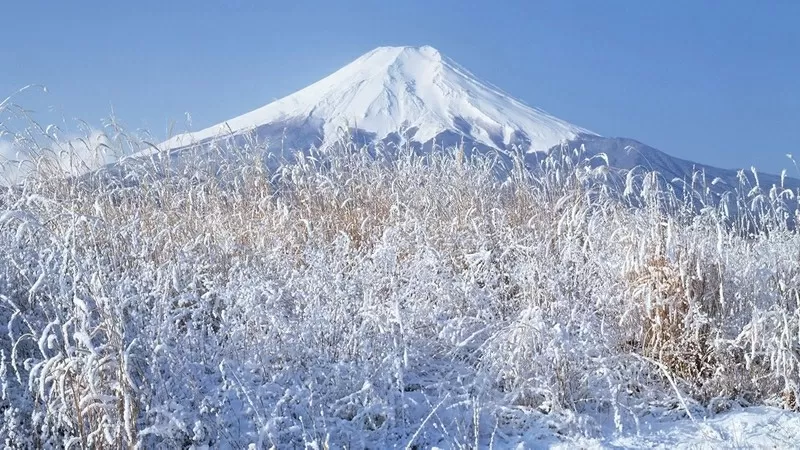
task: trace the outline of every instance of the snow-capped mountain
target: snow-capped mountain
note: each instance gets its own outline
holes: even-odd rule
[[[161,144],[160,149],[175,151],[203,144],[220,137],[255,137],[267,145],[271,154],[286,156],[294,151],[336,144],[346,134],[363,144],[407,142],[424,149],[464,144],[464,149],[482,152],[515,150],[537,155],[566,143],[571,146],[584,145],[589,153],[605,152],[612,168],[624,170],[639,167],[660,172],[666,179],[689,178],[694,171],[704,171],[708,180],[716,179],[720,189],[740,183],[737,171],[720,169],[676,158],[634,140],[604,137],[527,105],[477,77],[430,46],[416,47],[380,47],[367,53],[325,78],[288,96],[255,110],[203,130],[177,136]],[[762,175],[759,180],[763,186],[781,185],[782,179],[773,175]],[[800,187],[800,181],[788,180],[787,185]]]
[[[268,138],[278,129],[283,139],[287,133],[302,141],[292,143],[323,146],[339,139],[343,130],[354,130],[373,139],[391,139],[394,134],[401,133],[418,143],[466,138],[468,142],[491,148],[505,149],[513,144],[536,150],[546,150],[563,141],[591,132],[524,104],[493,86],[480,80],[465,69],[430,46],[417,47],[380,47],[362,56],[331,75],[295,93],[248,113],[200,131],[175,137],[162,145],[167,148],[176,148],[222,135],[254,131],[260,136]],[[297,128],[303,128],[303,133],[297,133]]]

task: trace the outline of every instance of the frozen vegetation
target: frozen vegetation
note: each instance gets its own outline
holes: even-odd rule
[[[792,190],[741,183],[720,199],[698,173],[691,188],[678,193],[655,174],[638,169],[618,179],[598,155],[589,160],[579,148],[551,152],[533,172],[515,165],[500,168],[490,156],[469,158],[458,147],[422,156],[407,148],[363,149],[346,142],[326,152],[308,151],[274,170],[266,170],[262,148],[252,142],[174,158],[158,153],[88,172],[82,161],[106,159],[105,153],[141,153],[147,146],[110,126],[104,140],[71,141],[72,148],[59,148],[49,128],[13,136],[32,155],[20,184],[9,183],[0,196],[0,442],[9,447],[80,448],[288,448],[486,447],[744,445],[788,446],[798,438],[797,399],[800,374],[800,239],[793,226],[797,213]]]

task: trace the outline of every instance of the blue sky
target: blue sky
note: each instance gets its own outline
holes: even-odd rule
[[[800,2],[791,0],[744,1],[462,1],[210,2],[171,1],[103,2],[86,0],[81,2],[9,1],[2,8],[0,98],[27,84],[40,82],[48,87],[49,94],[25,94],[16,101],[37,111],[44,122],[56,116],[48,107],[68,118],[78,117],[94,125],[112,112],[130,129],[146,128],[157,136],[165,136],[171,120],[182,131],[185,111],[191,113],[195,130],[251,110],[318,80],[372,48],[383,45],[432,45],[476,74],[526,102],[603,135],[631,137],[679,157],[728,168],[756,166],[761,170],[776,172],[791,165],[785,153],[800,154],[795,132],[800,126]]]

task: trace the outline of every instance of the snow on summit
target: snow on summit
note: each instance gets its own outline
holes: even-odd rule
[[[431,46],[416,47],[380,47],[365,54],[329,76],[297,92],[253,111],[201,131],[178,136],[164,143],[165,148],[175,148],[222,135],[256,130],[263,126],[284,123],[314,124],[320,145],[336,141],[342,129],[357,129],[375,135],[375,139],[382,139],[393,133],[411,131],[413,140],[422,143],[429,142],[443,133],[454,134],[491,148],[502,148],[522,141],[529,150],[545,150],[564,141],[592,133],[518,101],[489,84],[482,81]]]
[[[266,145],[269,155],[290,159],[295,151],[324,147],[341,142],[346,132],[351,132],[350,141],[359,144],[412,142],[430,150],[432,142],[444,148],[464,143],[468,150],[477,149],[479,153],[515,150],[531,152],[548,151],[565,142],[574,148],[585,145],[587,158],[601,153],[612,168],[624,171],[642,168],[659,172],[667,180],[691,180],[695,171],[702,171],[711,179],[720,179],[719,190],[740,183],[738,171],[721,169],[677,158],[631,139],[604,137],[555,117],[537,108],[529,106],[479,78],[431,46],[406,47],[379,47],[363,55],[332,74],[294,93],[255,110],[203,130],[176,136],[158,146],[163,150],[177,150],[208,142],[214,138],[245,135],[257,137],[259,142]],[[760,180],[764,185],[800,186],[800,182],[762,173]],[[153,152],[147,149],[142,155]]]

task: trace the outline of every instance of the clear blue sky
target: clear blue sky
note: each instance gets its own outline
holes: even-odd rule
[[[800,154],[796,133],[800,126],[800,1],[516,1],[411,1],[247,2],[185,1],[79,2],[9,0],[2,6],[0,98],[28,83],[43,83],[50,94],[22,96],[20,103],[40,111],[50,104],[63,114],[97,124],[113,110],[129,128],[146,128],[158,136],[164,136],[170,119],[182,123],[185,111],[192,113],[194,129],[211,125],[253,109],[305,86],[380,45],[432,45],[470,70],[530,104],[603,135],[631,137],[680,157],[724,167],[756,167],[773,172],[790,165],[785,153]]]

